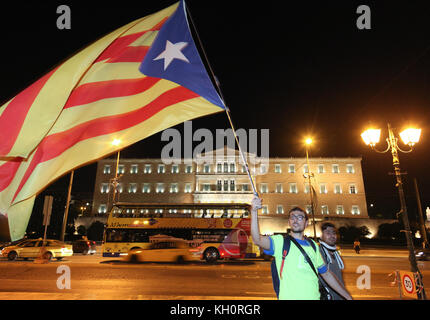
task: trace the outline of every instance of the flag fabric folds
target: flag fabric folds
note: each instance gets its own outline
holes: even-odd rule
[[[0,108],[0,215],[7,216],[11,240],[17,240],[24,236],[36,196],[48,185],[71,170],[92,162],[167,128],[191,119],[222,111],[225,107],[209,79],[192,40],[185,14],[179,15],[179,20],[170,21],[172,17],[185,12],[185,5],[182,1],[156,13],[135,21],[115,31],[86,48],[50,72]],[[182,29],[184,40],[178,35],[169,42],[174,46],[172,53],[166,47],[166,35],[171,34],[170,28],[176,29],[178,23],[188,26]],[[194,76],[187,72],[199,75],[191,84],[180,79]],[[182,63],[188,66],[179,73],[173,70]],[[121,141],[120,146],[111,144],[115,140]],[[154,47],[153,55],[147,55]]]

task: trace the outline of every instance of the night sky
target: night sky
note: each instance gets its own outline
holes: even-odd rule
[[[316,140],[311,150],[310,157],[361,157],[368,204],[375,204],[368,212],[372,217],[379,213],[388,218],[393,218],[399,209],[398,193],[395,187],[391,155],[375,153],[362,142],[360,134],[370,123],[383,129],[379,149],[386,149],[387,121],[399,132],[405,125],[413,124],[423,129],[421,139],[411,154],[400,154],[400,163],[403,173],[410,217],[416,216],[416,202],[412,179],[417,178],[423,207],[430,206],[430,175],[428,171],[430,84],[430,10],[425,1],[348,1],[282,2],[276,1],[250,2],[214,1],[189,1],[188,5],[211,65],[221,85],[221,90],[230,109],[236,129],[270,129],[270,156],[275,157],[305,157],[303,137],[309,134]],[[162,9],[176,1],[142,1],[136,2],[76,1],[65,0],[21,3],[2,5],[0,22],[2,47],[0,104],[4,103],[60,63],[84,47],[110,32],[134,20]],[[122,157],[159,157],[164,144],[159,133],[122,151]],[[76,170],[73,195],[86,197],[94,190],[95,164]],[[224,129],[229,127],[226,115],[221,113],[192,121],[193,128]],[[62,4],[70,5],[72,26],[71,30],[57,30],[57,6]],[[359,30],[356,25],[358,5],[367,4],[371,10],[371,30]],[[50,186],[48,190],[67,189],[67,176]]]

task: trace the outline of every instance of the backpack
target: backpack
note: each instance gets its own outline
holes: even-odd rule
[[[271,264],[271,268],[273,287],[278,299],[279,299],[279,292],[280,280],[278,275],[276,263],[276,259],[273,257]],[[282,278],[282,273],[285,259],[288,254],[290,249],[291,241],[290,235],[289,235],[284,236],[284,237],[282,253],[283,253],[282,258],[282,263],[280,269],[280,273]],[[312,241],[308,241],[311,245],[314,251],[316,252],[316,247],[314,242]]]

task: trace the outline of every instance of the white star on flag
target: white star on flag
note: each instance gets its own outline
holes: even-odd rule
[[[171,43],[168,39],[166,42],[166,49],[159,56],[154,59],[154,61],[157,60],[164,59],[164,70],[168,69],[167,68],[174,59],[177,59],[190,63],[189,61],[181,51],[189,44],[186,42],[179,42],[175,44]]]

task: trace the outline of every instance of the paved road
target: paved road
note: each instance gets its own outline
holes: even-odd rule
[[[132,264],[122,263],[120,259],[104,258],[99,255],[92,256],[75,255],[62,261],[53,261],[47,264],[38,264],[31,261],[19,261],[11,262],[0,258],[0,300],[26,299],[67,300],[112,300],[169,300],[173,299],[202,300],[237,300],[272,300],[276,298],[273,292],[270,270],[270,263],[261,260],[231,261],[209,265],[205,263],[194,263],[182,265],[155,263]],[[358,256],[351,250],[342,250],[346,266],[344,277],[347,288],[356,300],[388,300],[399,299],[398,287],[389,285],[394,279],[388,275],[396,270],[409,270],[409,265],[406,250],[373,250],[364,250]],[[357,289],[357,281],[363,273],[357,271],[360,266],[367,266],[370,271],[370,289]],[[58,278],[64,276],[64,272],[58,269],[62,266],[68,266],[71,273],[70,289],[59,289],[57,285]],[[424,276],[424,283],[430,295],[430,262],[419,262],[419,266]],[[64,281],[59,282],[64,285]]]

